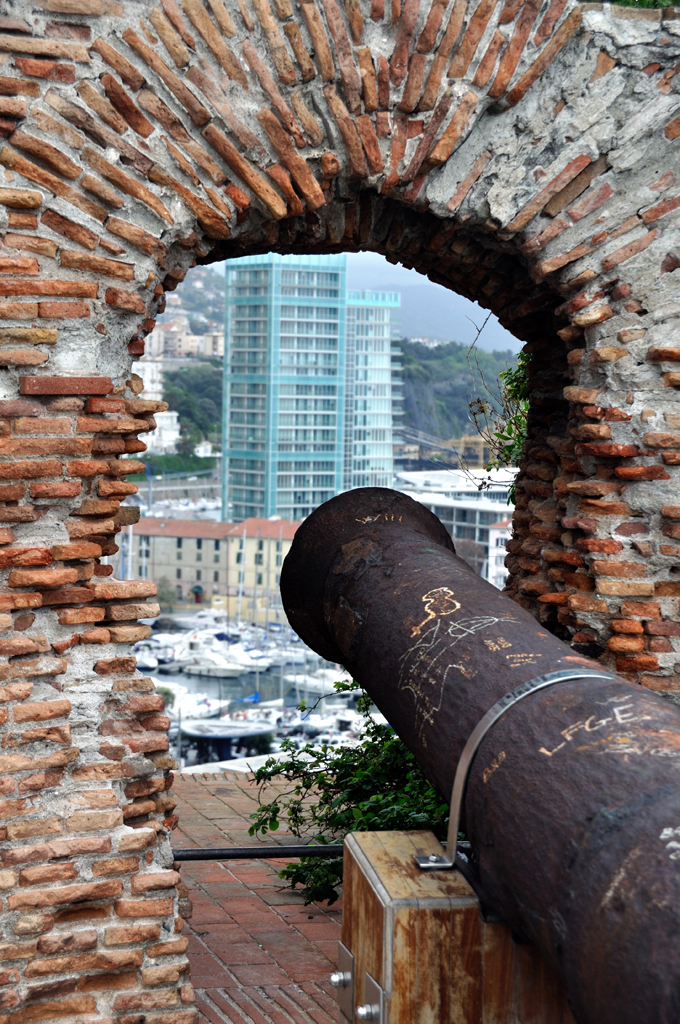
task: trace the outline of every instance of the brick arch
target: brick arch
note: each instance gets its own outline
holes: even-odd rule
[[[16,0],[0,17],[0,234],[0,365],[4,367],[0,416],[0,700],[2,813],[3,956],[8,966],[2,1022],[27,1021],[39,1004],[54,1000],[58,1016],[93,1014],[106,1020],[158,1008],[164,1024],[195,1021],[188,989],[178,890],[167,836],[175,823],[165,719],[124,645],[146,633],[134,620],[152,613],[153,585],[111,581],[97,559],[111,551],[128,511],[117,506],[130,490],[119,455],[142,453],[155,406],[141,399],[129,367],[165,298],[192,265],[249,253],[372,249],[490,307],[532,353],[530,433],[520,479],[508,590],[554,629],[632,678],[658,689],[680,689],[673,646],[680,629],[675,568],[679,513],[674,466],[680,464],[677,271],[680,261],[678,156],[680,40],[678,10],[642,11],[557,0],[344,0],[194,0],[120,3],[116,0]],[[125,971],[127,988],[87,986],[69,977]]]

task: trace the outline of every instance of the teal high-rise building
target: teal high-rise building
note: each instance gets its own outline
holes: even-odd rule
[[[373,477],[383,486],[392,482],[392,446],[390,406],[390,308],[400,303],[398,295],[383,293],[373,296],[379,303],[374,310],[367,293],[346,292],[346,255],[284,256],[268,254],[234,259],[226,263],[226,290],[223,437],[224,466],[222,518],[237,521],[253,516],[299,519],[348,486],[357,486],[355,468],[361,468],[361,482]]]

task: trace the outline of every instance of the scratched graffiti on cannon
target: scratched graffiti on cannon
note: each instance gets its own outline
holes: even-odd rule
[[[430,614],[417,628],[418,641],[400,658],[398,689],[411,691],[415,700],[419,735],[421,735],[425,726],[431,724],[440,708],[449,673],[456,670],[467,678],[473,678],[477,673],[462,661],[450,662],[444,667],[442,662],[459,641],[496,626],[500,623],[517,621],[514,616],[474,616],[444,623],[441,616],[435,619]],[[460,609],[460,603],[451,600],[454,593],[446,588],[438,588],[422,596],[426,611],[433,598],[440,603],[447,599],[453,606],[444,614],[452,614]],[[432,625],[423,632],[424,624],[431,621]],[[412,637],[416,629],[411,630]]]
[[[586,718],[573,722],[560,732],[564,740],[551,749],[541,746],[538,752],[551,758],[561,751],[579,753],[587,752],[605,755],[615,755],[628,762],[631,757],[649,756],[669,759],[673,767],[680,767],[680,741],[674,733],[665,729],[654,729],[630,731],[631,725],[653,720],[654,716],[650,714],[636,714],[632,712],[634,704],[621,702],[626,698],[617,696],[604,703],[612,705],[610,714],[600,717],[596,713]],[[591,733],[601,733],[597,736],[583,742]],[[572,742],[577,738],[581,739],[579,743]]]

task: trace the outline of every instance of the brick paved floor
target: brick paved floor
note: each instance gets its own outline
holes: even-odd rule
[[[193,900],[193,916],[184,928],[189,937],[188,955],[202,1024],[331,1024],[340,1020],[335,997],[328,978],[336,963],[342,903],[305,905],[301,896],[283,885],[277,874],[286,861],[252,861],[184,862],[180,872]],[[178,799],[179,824],[173,835],[174,848],[250,845],[258,841],[248,835],[249,816],[257,805],[257,790],[246,775],[233,773],[220,775],[179,775],[173,789]],[[294,839],[282,829],[266,842],[287,843]]]

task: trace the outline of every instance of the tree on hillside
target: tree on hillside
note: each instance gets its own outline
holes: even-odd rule
[[[401,338],[397,343],[401,349],[403,367],[404,425],[445,440],[475,431],[474,425],[470,422],[469,400],[483,389],[481,375],[491,381],[497,380],[499,373],[515,365],[516,357],[511,351],[499,352],[487,352],[475,349],[476,359],[470,362],[468,346],[453,342],[433,348]]]
[[[193,446],[203,439],[218,441],[221,435],[222,413],[222,363],[210,362],[173,371],[166,371],[164,375],[164,398],[169,404],[170,409],[179,413],[184,446],[187,454],[193,451]]]

